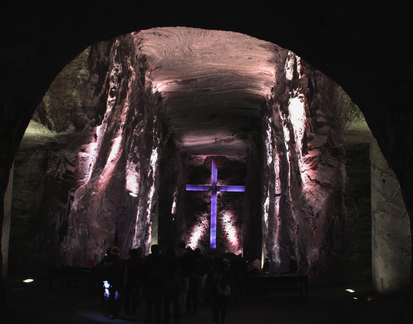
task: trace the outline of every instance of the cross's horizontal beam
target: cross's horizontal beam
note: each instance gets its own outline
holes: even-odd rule
[[[236,186],[230,185],[232,186],[217,186],[217,189],[215,190],[222,192],[244,192],[245,190],[245,186]]]
[[[212,190],[212,186],[210,185],[193,185],[187,184],[186,186],[186,190],[189,191],[210,191]]]
[[[227,186],[223,185],[225,186],[216,186],[216,191],[223,192],[244,192],[245,190],[245,186],[236,186],[230,185],[232,186]],[[189,191],[204,191],[204,192],[208,191],[212,191],[212,186],[210,185],[195,185],[187,184],[186,186],[186,190]]]

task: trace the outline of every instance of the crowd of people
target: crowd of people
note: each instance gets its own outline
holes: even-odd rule
[[[197,315],[199,302],[211,306],[213,323],[217,324],[225,322],[228,297],[230,293],[238,307],[243,297],[249,273],[262,270],[257,268],[257,264],[248,267],[248,263],[239,256],[232,259],[230,263],[225,259],[208,254],[204,255],[198,248],[194,250],[185,246],[185,242],[180,241],[176,249],[170,248],[162,254],[158,245],[152,245],[150,254],[146,256],[141,248],[133,249],[129,252],[129,258],[121,260],[119,248],[115,246],[107,250],[106,256],[94,267],[94,273],[103,280],[102,302],[106,305],[109,319],[118,319],[123,304],[126,319],[133,319],[141,302],[145,304],[145,319],[147,323],[160,323],[163,316],[163,323],[169,323],[172,316],[175,322],[179,322],[182,315]]]

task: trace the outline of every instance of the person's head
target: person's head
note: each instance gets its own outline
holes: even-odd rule
[[[134,249],[130,250],[129,254],[131,258],[135,258],[139,257],[139,254],[138,249]]]
[[[208,254],[206,256],[210,264],[213,264],[214,259],[214,255],[210,253],[206,253]]]
[[[178,248],[181,249],[185,249],[185,241],[184,240],[180,240],[178,244]]]
[[[160,245],[155,244],[151,246],[151,253],[154,254],[159,254],[160,251],[159,246]]]
[[[135,250],[137,250],[139,256],[143,256],[143,249],[140,247],[139,247]]]
[[[110,255],[112,255],[114,257],[119,257],[120,255],[120,250],[117,246],[113,246],[110,251]]]

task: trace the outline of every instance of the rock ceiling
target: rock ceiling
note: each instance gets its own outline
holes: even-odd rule
[[[240,33],[179,27],[177,28],[158,28],[142,31],[136,34],[140,45],[140,49],[148,58],[149,71],[148,76],[152,81],[154,91],[160,92],[166,103],[166,115],[169,120],[177,144],[186,152],[194,154],[245,154],[248,134],[259,129],[262,110],[271,94],[271,90],[276,80],[275,70],[278,46]]]

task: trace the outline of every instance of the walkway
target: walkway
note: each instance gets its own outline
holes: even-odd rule
[[[373,297],[369,285],[364,284],[350,287],[340,286],[325,288],[310,288],[308,300],[302,300],[291,295],[283,296],[276,296],[268,301],[260,302],[252,300],[246,301],[238,308],[231,302],[228,308],[227,324],[237,323],[242,324],[310,324],[315,323],[340,324],[382,324],[394,323],[404,299],[400,295]],[[137,320],[132,321],[120,320],[110,320],[105,317],[105,309],[100,303],[100,295],[89,296],[85,294],[57,290],[49,293],[47,280],[36,280],[28,285],[22,282],[23,278],[9,275],[6,279],[6,286],[8,306],[12,319],[10,323],[16,324],[25,323],[63,324],[104,323],[126,324],[141,323],[144,317],[144,308],[142,304],[138,310]],[[201,305],[198,314],[183,316],[180,324],[197,324],[212,323],[212,319],[209,306]],[[354,293],[347,292],[346,288],[354,289]]]

